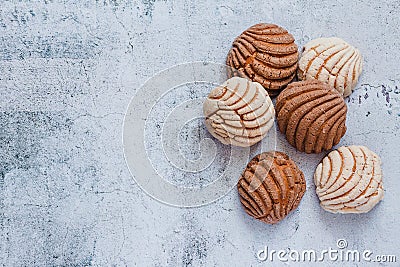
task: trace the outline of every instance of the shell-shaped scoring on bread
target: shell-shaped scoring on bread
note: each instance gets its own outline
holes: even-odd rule
[[[346,119],[347,107],[343,98],[334,88],[324,83],[317,80],[307,80],[289,84],[286,89],[281,92],[276,101],[276,108],[278,124],[280,131],[286,135],[288,142],[298,150],[307,153],[319,153],[323,150],[329,150],[338,143],[346,131],[346,127],[345,123]]]
[[[306,190],[306,184],[303,173],[287,155],[281,152],[272,151],[257,155],[250,161],[238,182],[237,186],[240,200],[247,214],[266,223],[273,224],[279,222],[284,218],[293,210],[297,208]]]
[[[234,69],[238,72],[230,72],[231,76],[235,75],[247,77],[253,81],[258,82],[267,90],[271,96],[277,95],[279,91],[292,81],[296,74],[298,59],[298,48],[294,41],[294,37],[283,28],[273,24],[268,24],[262,23],[254,25],[245,31],[234,40],[232,47],[227,56],[226,64]]]
[[[313,78],[329,84],[339,91],[344,97],[349,96],[356,85],[359,77],[362,71],[362,57],[358,49],[357,49],[338,37],[332,37],[330,38],[320,38],[312,40],[304,46],[303,52],[299,61],[298,77],[302,80]]]
[[[204,114],[206,118],[205,122],[208,130],[212,135],[224,144],[231,144],[236,146],[247,147],[252,145],[264,138],[274,122],[275,111],[271,100],[267,93],[259,83],[255,83],[243,78],[233,77],[211,91],[204,103],[203,108]]]
[[[383,199],[384,191],[382,181],[381,160],[376,154],[364,146],[356,146],[343,146],[329,153],[318,166],[314,175],[314,182],[316,186],[316,192],[320,200],[321,207],[327,211],[334,213],[364,213],[370,211],[379,201]]]

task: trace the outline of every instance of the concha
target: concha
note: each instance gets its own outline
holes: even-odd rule
[[[381,160],[377,155],[365,146],[359,146],[353,145],[351,146],[343,146],[329,153],[318,166],[314,175],[314,182],[316,186],[316,192],[320,200],[321,207],[327,211],[334,213],[365,213],[371,210],[384,196],[384,192],[382,179]]]
[[[294,37],[283,28],[273,24],[260,23],[252,26],[246,30],[234,40],[232,47],[229,52],[227,57],[226,64],[236,70],[230,73],[231,76],[237,75],[247,77],[253,81],[258,82],[268,91],[271,96],[277,95],[284,87],[292,81],[296,74],[298,63],[298,48],[294,41]]]
[[[244,78],[237,77],[233,77],[211,91],[204,103],[203,108],[205,118],[205,123],[208,130],[212,135],[224,144],[231,144],[236,146],[247,147],[252,145],[262,140],[267,134],[274,123],[275,110],[268,94],[260,84]]]
[[[286,154],[276,151],[271,151],[260,154],[254,157],[248,164],[240,178],[237,185],[239,196],[243,207],[247,214],[257,219],[269,224],[274,224],[285,218],[289,213],[297,208],[306,190],[306,184],[303,173],[291,159]]]
[[[360,75],[362,71],[363,61],[360,51],[340,38],[334,37],[328,38],[319,38],[311,41],[305,45],[299,62],[298,76],[300,80],[317,79],[330,85],[336,89],[345,97],[349,96],[355,88]]]
[[[289,143],[299,151],[309,153],[319,153],[324,150],[328,150],[337,145],[346,131],[346,119],[347,107],[343,98],[334,88],[324,83],[317,80],[307,80],[289,84],[280,94],[277,98],[276,103],[276,108],[278,124],[280,130],[286,137]]]

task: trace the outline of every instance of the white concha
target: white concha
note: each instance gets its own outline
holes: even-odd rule
[[[205,122],[208,130],[212,135],[224,144],[231,144],[236,146],[247,147],[252,145],[258,142],[264,138],[269,130],[274,125],[275,110],[268,94],[261,84],[243,78],[233,77],[211,91],[204,103],[203,108],[204,114],[206,118]]]
[[[381,161],[379,157],[365,146],[343,146],[329,153],[318,166],[314,175],[314,182],[316,186],[316,192],[320,200],[321,207],[327,211],[334,213],[364,213],[370,211],[379,201],[383,199],[384,193],[382,180]]]
[[[362,71],[363,60],[359,50],[349,44],[340,38],[334,37],[328,38],[319,38],[311,41],[305,45],[299,62],[298,77],[302,80],[313,78],[329,84],[338,90],[344,97],[349,96],[356,86],[358,79]]]

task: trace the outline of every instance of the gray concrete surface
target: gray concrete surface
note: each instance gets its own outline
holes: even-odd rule
[[[90,1],[79,4],[74,1],[45,1],[1,1],[0,9],[0,264],[4,266],[274,266],[282,263],[259,262],[256,257],[257,251],[267,246],[271,249],[325,249],[336,246],[337,239],[345,238],[350,249],[371,249],[375,254],[395,254],[400,262],[399,222],[400,218],[399,192],[400,188],[399,150],[400,96],[399,40],[400,1],[335,1],[321,0],[273,1],[265,0],[243,1],[166,1],[144,0],[127,3],[120,1]],[[385,198],[371,213],[360,215],[334,215],[323,211],[319,206],[312,182],[312,174],[322,155],[308,155],[297,152],[279,135],[278,148],[288,153],[304,171],[307,181],[307,191],[299,208],[278,225],[270,226],[249,218],[242,210],[235,189],[216,202],[206,206],[191,209],[177,208],[160,203],[144,193],[131,177],[124,159],[122,144],[122,125],[126,108],[141,84],[161,70],[183,62],[208,61],[223,63],[232,41],[241,31],[258,22],[272,22],[284,26],[294,35],[299,46],[314,38],[324,36],[339,36],[359,48],[364,56],[364,70],[356,90],[348,99],[348,131],[340,144],[364,144],[381,156],[383,162]],[[206,133],[200,122],[194,122],[181,132],[186,142],[182,149],[190,157],[197,157],[192,147]],[[188,183],[189,175],[172,173],[161,159],[156,147],[159,142],[149,134],[150,154],[158,163],[157,168],[178,184]],[[156,114],[148,120],[150,133],[159,127]],[[167,112],[170,107],[167,101],[160,103],[159,112]],[[364,266],[366,263],[336,263],[337,266]],[[186,92],[183,87],[181,97],[191,97]],[[210,182],[208,176],[198,182]],[[336,265],[328,261],[323,265]]]

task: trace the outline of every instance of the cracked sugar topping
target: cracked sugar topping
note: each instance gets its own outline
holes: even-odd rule
[[[290,83],[287,88],[281,92],[276,101],[276,109],[278,125],[281,132],[285,134],[288,142],[298,150],[307,153],[319,153],[325,150],[329,150],[338,143],[345,133],[347,128],[345,124],[346,120],[347,107],[343,98],[334,88],[324,83],[317,80],[309,80],[305,81]]]
[[[306,190],[306,184],[303,173],[297,166],[286,154],[276,151],[270,151],[255,156],[248,164],[240,178],[237,185],[240,200],[246,213],[253,217],[266,223],[273,224],[277,223],[282,220],[292,211],[297,208]]]
[[[296,74],[298,63],[298,48],[294,41],[294,37],[283,28],[273,24],[260,23],[253,26],[246,30],[234,40],[232,47],[227,56],[226,64],[236,70],[230,73],[231,77],[237,75],[247,77],[253,81],[258,82],[266,89],[271,96],[275,96],[288,84],[292,81]]]
[[[381,160],[377,155],[365,146],[354,146],[343,146],[331,152],[321,161],[316,170],[314,176],[314,182],[316,186],[316,192],[320,200],[321,207],[327,211],[334,213],[364,213],[370,211],[379,201],[383,199],[384,193],[382,179]]]
[[[317,79],[330,85],[336,89],[345,97],[349,96],[355,88],[362,70],[362,57],[358,49],[357,49],[338,37],[332,37],[330,38],[319,38],[311,41],[305,45],[299,63],[298,77],[302,80],[311,79]]]
[[[271,100],[267,93],[259,83],[255,83],[243,78],[233,77],[220,86],[212,90],[205,101],[203,107],[204,114],[206,118],[205,123],[208,130],[212,135],[224,144],[231,144],[236,146],[247,147],[252,145],[262,140],[266,135],[274,123],[275,111]]]

